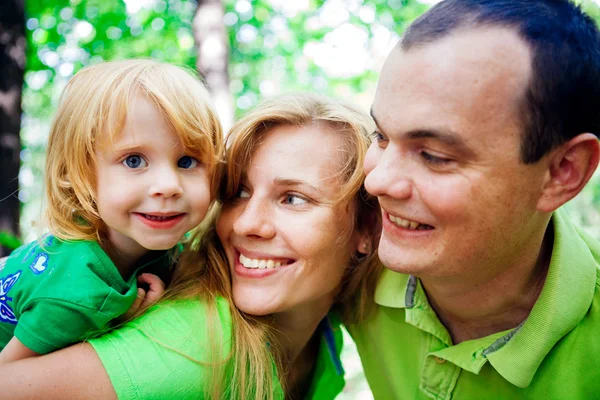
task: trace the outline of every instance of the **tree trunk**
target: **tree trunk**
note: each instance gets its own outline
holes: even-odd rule
[[[232,126],[234,114],[233,109],[233,102],[229,87],[228,65],[229,59],[229,42],[223,19],[224,15],[222,0],[199,0],[197,10],[193,22],[194,35],[197,49],[197,69],[204,78],[212,97],[215,107],[225,132]]]
[[[18,181],[21,145],[19,136],[21,115],[21,96],[23,81],[25,61],[25,29],[24,0],[0,0],[0,11],[0,231],[8,232],[14,235],[19,235],[19,216]],[[0,258],[10,252],[7,248],[0,247]]]

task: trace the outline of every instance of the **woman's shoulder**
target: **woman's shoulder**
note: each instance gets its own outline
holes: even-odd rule
[[[211,368],[222,364],[231,354],[231,318],[228,302],[223,298],[206,299],[198,297],[162,301],[148,310],[145,314],[90,342],[101,360],[120,399],[136,399],[165,398],[172,396],[179,398],[200,398],[212,380]]]
[[[210,331],[221,330],[220,335],[229,336],[232,328],[231,315],[228,301],[221,297],[207,298],[194,296],[196,297],[172,299],[160,302],[149,309],[141,316],[125,324],[123,328],[141,330],[149,334],[156,334],[172,338],[175,333],[181,334],[190,331],[196,339],[203,338]]]

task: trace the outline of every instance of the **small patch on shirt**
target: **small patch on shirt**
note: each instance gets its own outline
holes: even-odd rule
[[[9,301],[12,302],[12,298],[8,296],[9,291],[14,285],[20,276],[21,275],[21,271],[16,272],[16,273],[9,275],[3,279],[0,279],[0,322],[5,322],[16,325],[17,324],[17,320],[12,308],[8,303]]]
[[[47,253],[43,252],[40,252],[35,259],[30,265],[29,267],[34,274],[38,275],[44,272],[46,269],[48,265],[48,261],[49,257]]]

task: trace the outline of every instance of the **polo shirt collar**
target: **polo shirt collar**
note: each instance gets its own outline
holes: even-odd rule
[[[536,371],[546,356],[559,340],[578,325],[590,308],[595,290],[597,270],[597,265],[590,250],[576,229],[568,220],[563,211],[554,212],[552,220],[554,231],[554,243],[550,265],[544,286],[529,316],[518,330],[506,343],[499,342],[492,345],[486,356],[494,368],[508,381],[519,387],[528,387]]]
[[[516,328],[452,346],[449,335],[427,302],[426,297],[418,279],[386,269],[382,273],[375,292],[375,302],[382,306],[407,309],[406,317],[408,322],[436,336],[449,347],[431,354],[444,358],[473,373],[479,373],[484,364],[488,361],[499,374],[516,386],[524,388],[529,386],[537,369],[555,344],[580,322],[591,305],[595,290],[597,267],[593,256],[575,228],[566,218],[563,211],[558,211],[553,214],[554,242],[551,260],[544,286],[528,318]],[[427,321],[423,323],[415,323],[408,310],[416,308],[426,316]]]

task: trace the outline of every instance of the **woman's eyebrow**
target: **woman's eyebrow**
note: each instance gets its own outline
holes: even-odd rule
[[[307,182],[302,180],[292,179],[280,178],[276,178],[274,181],[275,185],[279,186],[290,187],[302,186],[307,187],[311,190],[317,193],[321,194],[322,190],[315,186],[310,184]]]

